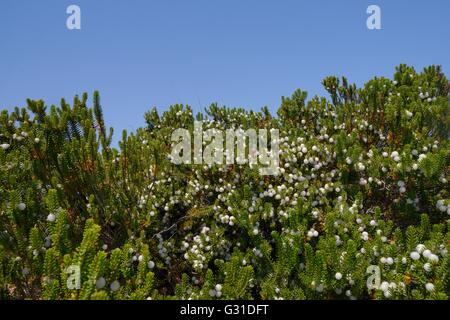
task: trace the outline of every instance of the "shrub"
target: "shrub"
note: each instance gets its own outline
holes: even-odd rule
[[[214,104],[194,117],[190,106],[174,105],[160,116],[155,108],[145,114],[146,126],[130,134],[124,131],[117,148],[111,147],[112,131],[104,123],[99,94],[95,91],[91,108],[87,106],[88,94],[75,98],[71,106],[62,99],[60,106],[46,107],[43,101],[27,100],[27,107],[0,113],[0,296],[4,299],[388,299],[448,299],[450,295],[449,217],[450,199],[448,186],[450,149],[448,81],[439,67],[431,66],[418,74],[411,66],[399,65],[393,79],[375,78],[359,89],[344,78],[329,77],[322,81],[332,101],[315,96],[307,102],[307,92],[298,90],[289,98],[283,98],[276,118],[265,108],[260,112],[220,107]],[[192,130],[194,119],[203,120],[203,128],[275,128],[280,130],[280,175],[260,176],[257,168],[246,165],[174,165],[169,159],[172,131],[177,128]],[[378,266],[381,272],[381,283],[375,289],[367,286],[368,266]],[[79,290],[66,286],[71,280],[70,266],[80,267]]]

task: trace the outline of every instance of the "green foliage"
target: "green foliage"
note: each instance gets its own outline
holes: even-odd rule
[[[307,101],[307,92],[298,89],[290,98],[283,98],[276,118],[265,108],[258,112],[212,105],[195,117],[190,106],[174,105],[161,115],[155,107],[144,115],[146,126],[133,132],[124,131],[117,148],[111,146],[113,129],[106,127],[99,93],[94,91],[93,104],[90,108],[87,94],[74,98],[71,106],[63,98],[59,106],[45,106],[43,101],[27,100],[27,107],[0,113],[0,299],[424,299],[448,299],[450,295],[449,216],[450,212],[449,175],[450,162],[449,84],[440,67],[431,66],[418,73],[411,66],[399,65],[392,79],[374,78],[359,89],[344,78],[328,77],[322,82],[331,99],[316,96]],[[203,120],[204,129],[275,128],[280,130],[280,160],[278,176],[260,176],[257,168],[246,165],[175,165],[169,160],[173,129],[184,128],[192,132],[194,120]],[[380,268],[381,285],[375,289],[367,286],[370,266]]]

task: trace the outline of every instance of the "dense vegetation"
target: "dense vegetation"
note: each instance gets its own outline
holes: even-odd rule
[[[431,66],[418,74],[411,66],[399,65],[392,79],[374,78],[358,89],[344,78],[329,77],[322,81],[331,99],[317,97],[307,100],[307,93],[298,89],[290,98],[283,98],[276,118],[265,108],[257,112],[211,105],[204,114],[194,116],[189,106],[175,105],[161,115],[154,109],[145,114],[146,126],[133,133],[123,132],[118,148],[111,147],[112,131],[104,122],[98,92],[94,93],[92,107],[88,107],[88,96],[75,97],[71,106],[62,99],[60,106],[46,107],[43,101],[27,101],[27,108],[2,111],[0,121],[0,298],[6,299],[343,299],[448,299],[450,295],[449,217],[450,211],[449,178],[450,142],[449,82],[439,67]],[[176,165],[170,162],[171,134],[175,128],[193,129],[194,119],[204,120],[204,128],[277,128],[280,132],[280,175],[260,176],[257,168],[246,165]],[[67,268],[72,265],[80,266],[81,286],[80,290],[67,288]],[[367,267],[372,265],[381,267],[381,285],[369,290]]]

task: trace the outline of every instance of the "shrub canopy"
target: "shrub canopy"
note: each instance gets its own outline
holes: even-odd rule
[[[212,105],[195,116],[189,106],[175,105],[161,115],[154,109],[145,114],[146,126],[132,133],[124,131],[117,148],[111,147],[112,131],[104,121],[98,92],[93,93],[93,107],[89,107],[87,94],[75,98],[70,106],[64,99],[59,106],[46,107],[43,101],[27,100],[27,107],[0,113],[0,298],[8,299],[288,299],[448,299],[450,295],[449,217],[450,211],[449,183],[450,133],[449,82],[439,67],[431,66],[418,73],[411,66],[399,65],[392,79],[374,78],[358,89],[344,78],[329,77],[322,81],[331,99],[316,96],[307,101],[307,92],[298,89],[291,97],[283,98],[276,118],[265,108],[258,112]],[[177,128],[193,129],[194,120],[203,120],[204,129],[275,128],[280,130],[280,175],[260,176],[256,165],[174,165],[169,159],[172,131]],[[376,288],[367,288],[368,266],[379,267],[381,282]],[[79,266],[81,287],[72,290],[66,286],[72,280],[69,266]]]

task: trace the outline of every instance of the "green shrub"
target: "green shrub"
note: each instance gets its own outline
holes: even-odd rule
[[[375,78],[359,89],[344,78],[328,77],[322,82],[332,99],[314,97],[307,102],[307,92],[298,90],[289,98],[283,98],[276,118],[265,107],[260,113],[211,105],[205,113],[194,116],[189,106],[175,105],[160,116],[155,108],[145,115],[146,126],[133,133],[123,132],[118,148],[111,147],[112,129],[106,128],[98,92],[94,92],[93,107],[87,107],[88,96],[76,97],[71,106],[63,99],[60,106],[46,107],[43,101],[28,100],[27,108],[1,112],[0,119],[0,296],[4,299],[390,299],[448,299],[450,295],[449,217],[450,211],[449,179],[450,141],[449,84],[439,67],[431,66],[419,74],[411,67],[400,65],[393,79]],[[260,176],[257,168],[246,165],[175,165],[169,161],[171,134],[176,127],[193,130],[193,120],[203,120],[204,128],[275,128],[280,130],[280,175]],[[368,289],[368,266],[380,267],[382,283],[376,288]],[[79,287],[72,288],[66,284],[77,283],[70,270],[79,267]]]

